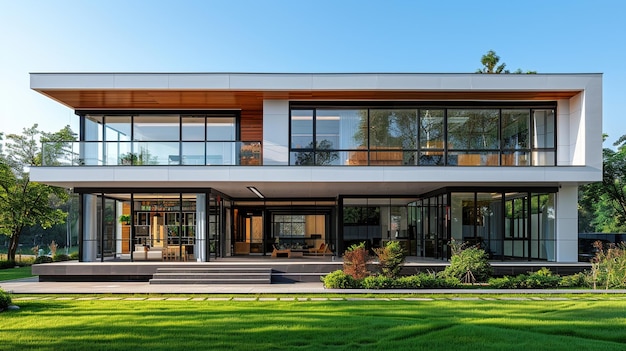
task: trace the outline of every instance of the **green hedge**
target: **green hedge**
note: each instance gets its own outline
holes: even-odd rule
[[[456,288],[461,286],[460,280],[453,278],[446,278],[438,277],[432,274],[422,273],[410,276],[405,276],[397,278],[391,278],[381,275],[372,275],[360,280],[354,280],[351,276],[346,274],[341,270],[337,270],[321,278],[325,288],[334,289],[348,289],[352,288],[361,289],[394,289],[445,288]]]
[[[3,310],[7,308],[11,305],[12,300],[10,295],[1,289],[0,290],[0,310]]]
[[[562,277],[558,275],[553,275],[548,268],[543,268],[538,271],[527,274],[523,274],[513,277],[509,276],[505,276],[501,278],[493,278],[489,280],[489,287],[497,289],[541,289],[563,287],[585,287],[589,286],[587,277],[585,273],[579,273],[574,275]]]

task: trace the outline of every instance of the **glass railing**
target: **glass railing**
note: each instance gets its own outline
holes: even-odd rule
[[[108,141],[106,142],[45,142],[42,146],[42,166],[130,166],[153,165],[262,165],[262,149],[261,142],[228,141],[220,142],[186,142]]]

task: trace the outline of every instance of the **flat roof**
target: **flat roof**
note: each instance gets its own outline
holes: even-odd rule
[[[602,77],[601,73],[575,74],[522,74],[430,73],[30,73],[31,88],[73,109],[140,109],[211,108],[260,108],[264,99],[289,100],[516,100],[554,100],[572,97],[591,86],[601,87]]]

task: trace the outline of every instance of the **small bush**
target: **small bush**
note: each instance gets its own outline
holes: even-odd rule
[[[505,276],[503,277],[497,278],[493,278],[489,279],[488,283],[490,288],[499,289],[513,289],[517,287],[517,282],[515,277]]]
[[[586,273],[581,272],[573,275],[565,276],[561,276],[561,281],[559,285],[562,287],[591,287],[591,284]]]
[[[401,245],[399,241],[389,241],[384,247],[373,249],[378,258],[380,265],[381,272],[385,277],[394,278],[398,276],[405,260],[405,255],[404,250]]]
[[[72,260],[77,260],[79,259],[79,255],[78,252],[73,252],[69,254],[69,259]]]
[[[353,245],[348,248],[344,254],[343,271],[354,279],[359,280],[364,278],[370,274],[367,268],[367,264],[370,260],[370,257],[366,248],[365,247],[365,242],[361,242],[363,243]]]
[[[35,259],[34,264],[48,263],[52,263],[53,261],[53,259],[51,257],[47,256],[40,256]]]
[[[0,261],[0,269],[4,269],[13,268],[18,265],[15,261],[7,261],[4,260]]]
[[[1,289],[0,290],[0,310],[4,310],[8,308],[8,306],[10,306],[12,302],[10,294],[7,293]]]
[[[321,282],[322,281],[325,288],[332,289],[346,289],[358,287],[357,282],[349,275],[345,273],[341,270],[337,270],[332,272],[321,278]]]
[[[523,274],[513,277],[507,276],[500,278],[493,278],[489,280],[489,284],[490,288],[501,289],[536,289],[555,288],[560,286],[561,281],[561,277],[557,275],[553,275],[548,269],[544,267],[538,271],[527,274]]]
[[[401,277],[396,280],[395,285],[396,288],[413,289],[423,288],[427,289],[438,288],[456,288],[460,286],[460,281],[456,278],[446,278],[438,277],[434,274],[424,273],[419,273],[415,275]]]
[[[590,273],[590,278],[592,281],[594,290],[598,286],[607,289],[615,289],[626,288],[626,243],[612,244],[605,248],[600,240],[593,244],[596,249],[596,255],[592,260],[592,269]]]
[[[53,261],[57,262],[62,261],[69,261],[70,257],[68,255],[64,254],[57,254],[53,257]]]
[[[360,283],[361,288],[368,289],[385,289],[394,288],[396,280],[392,278],[382,275],[376,275],[374,276],[369,276],[364,278]]]
[[[493,273],[493,270],[488,260],[488,255],[484,250],[473,247],[469,248],[454,250],[451,258],[450,265],[445,268],[440,274],[440,277],[445,278],[456,278],[466,283],[485,282],[490,278]]]

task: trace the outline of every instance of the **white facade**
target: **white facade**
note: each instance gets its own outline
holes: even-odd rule
[[[557,187],[556,258],[558,262],[577,262],[577,189],[579,185],[602,180],[602,76],[598,74],[535,74],[531,75],[447,74],[265,74],[223,73],[180,74],[76,73],[32,73],[30,87],[77,110],[115,110],[115,106],[91,106],[72,93],[98,93],[105,97],[116,92],[161,93],[178,94],[180,101],[199,92],[235,101],[246,94],[255,94],[262,103],[262,166],[165,166],[39,167],[31,170],[31,180],[71,188],[183,188],[210,187],[235,198],[250,197],[249,185],[260,189],[266,198],[283,198],[332,197],[352,195],[378,195],[424,194],[444,187]],[[372,101],[371,95],[378,101],[499,102],[525,102],[556,101],[556,166],[524,167],[484,166],[480,167],[398,166],[290,166],[290,103],[294,101],[340,101],[363,102]],[[181,102],[169,105],[156,100],[154,110],[185,110]],[[237,109],[236,103],[224,103],[223,110]],[[118,110],[133,110],[132,106],[118,106]],[[190,109],[203,109],[202,105],[194,104]],[[210,109],[218,109],[212,101]],[[148,110],[142,106],[136,110]]]

